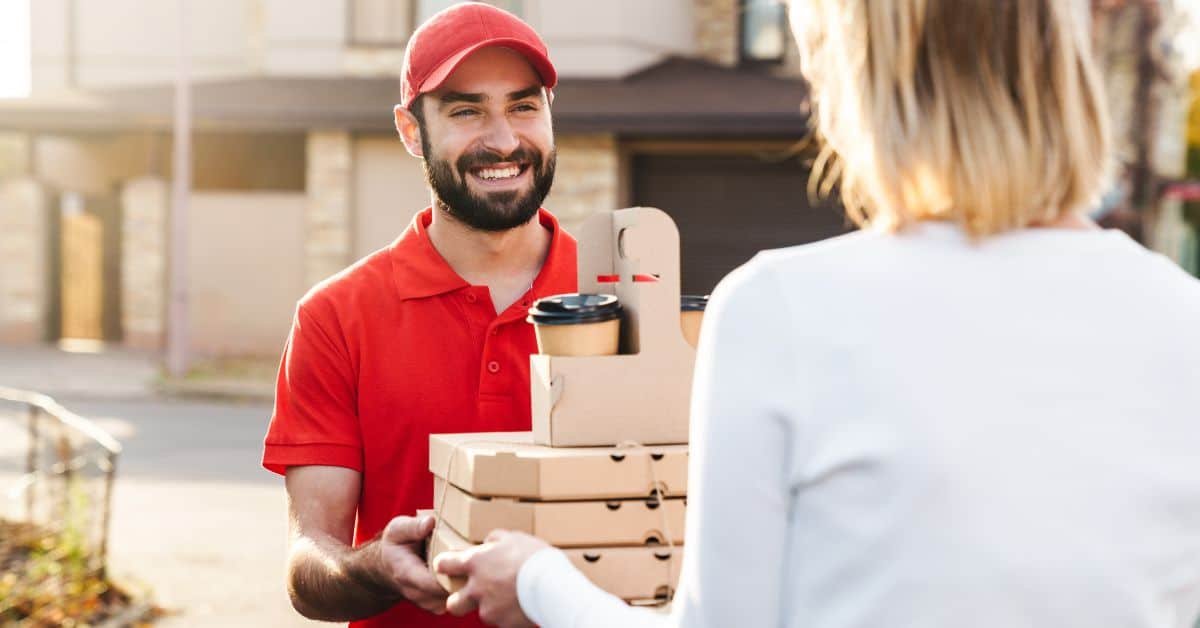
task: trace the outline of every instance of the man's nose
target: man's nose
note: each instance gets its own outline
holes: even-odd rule
[[[520,140],[515,130],[507,118],[503,116],[492,117],[482,140],[486,148],[501,155],[507,156],[516,150],[520,144]]]

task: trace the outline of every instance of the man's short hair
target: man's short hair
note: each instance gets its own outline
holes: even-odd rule
[[[426,98],[426,94],[419,94],[411,104],[408,110],[413,116],[416,119],[419,131],[422,150],[427,159],[431,148],[427,138],[428,137],[425,114],[423,107]]]

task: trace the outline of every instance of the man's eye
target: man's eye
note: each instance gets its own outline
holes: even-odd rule
[[[523,112],[528,112],[535,111],[538,109],[535,105],[528,103],[517,104],[513,109],[514,111]]]
[[[475,115],[477,112],[473,110],[467,109],[463,109],[450,113],[451,117],[467,117]]]

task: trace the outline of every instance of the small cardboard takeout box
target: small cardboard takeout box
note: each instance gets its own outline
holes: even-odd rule
[[[502,497],[547,501],[629,499],[647,498],[656,492],[666,497],[685,496],[687,491],[688,446],[683,444],[636,447],[553,448],[534,444],[530,432],[498,432],[492,433],[437,434],[430,436],[429,468],[432,474],[475,496]]]
[[[683,552],[681,547],[647,545],[634,547],[607,547],[562,549],[571,563],[596,586],[626,601],[637,602],[668,599],[677,585]],[[428,547],[428,559],[431,566],[437,556],[446,551],[462,551],[475,545],[464,538],[447,525],[441,524],[435,530]],[[445,589],[452,593],[466,585],[465,578],[452,578],[434,571],[435,576]],[[428,510],[418,514],[431,514]]]
[[[482,543],[493,530],[500,529],[520,531],[536,536],[556,547],[633,546],[645,544],[682,543],[684,530],[686,498],[661,499],[656,496],[639,499],[575,501],[528,501],[505,498],[478,497],[467,493],[439,478],[435,480],[434,503],[440,513],[442,521],[471,543]]]

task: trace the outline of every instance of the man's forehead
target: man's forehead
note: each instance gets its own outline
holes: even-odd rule
[[[541,87],[542,81],[533,67],[524,56],[514,50],[497,46],[483,48],[472,53],[461,62],[458,66],[433,93],[440,94],[449,92],[468,93],[504,94],[536,85]]]

